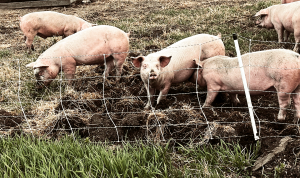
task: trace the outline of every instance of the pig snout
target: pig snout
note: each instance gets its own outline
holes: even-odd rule
[[[158,77],[158,76],[154,70],[152,69],[149,74],[149,78],[150,80],[155,79]]]
[[[42,89],[44,84],[43,79],[44,81],[43,70],[42,72],[39,68],[35,68],[37,69],[34,69],[34,74],[37,81],[36,84],[36,89]]]
[[[34,70],[34,74],[37,81],[36,84],[36,88],[39,89],[43,88],[44,86],[48,86],[51,82],[53,80],[49,79],[48,78],[48,77],[44,75],[47,75],[47,70],[46,70],[42,68],[35,68]]]
[[[257,19],[259,20],[256,20],[255,25],[258,27],[262,28],[263,26],[263,21],[261,19]]]

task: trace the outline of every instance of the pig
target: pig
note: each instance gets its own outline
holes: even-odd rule
[[[148,101],[145,107],[146,111],[152,107],[153,100],[153,96],[158,89],[160,92],[157,100],[157,104],[159,104],[161,100],[165,99],[172,84],[177,83],[188,81],[194,72],[196,65],[193,61],[194,58],[199,58],[201,61],[213,56],[220,55],[225,55],[225,48],[223,43],[221,39],[221,35],[215,36],[207,34],[199,34],[181,40],[156,53],[152,53],[146,56],[139,56],[132,59],[132,62],[135,67],[140,68],[140,72],[141,78],[147,91]]]
[[[42,11],[40,12],[35,12],[27,14],[20,18],[20,28],[24,34],[24,37],[27,48],[34,50],[33,44],[33,38],[37,35],[45,39],[45,38],[55,36],[61,36],[64,38],[77,32],[93,26],[92,24],[82,19],[72,15],[66,15],[61,13],[50,11]]]
[[[255,14],[256,18],[258,16],[261,18],[256,21],[256,26],[264,28],[271,29],[275,28],[276,31],[278,35],[278,41],[280,42],[287,41],[290,34],[290,33],[294,33],[294,37],[296,43],[293,50],[294,51],[299,53],[300,37],[300,2],[296,2],[294,3],[275,5],[269,7],[261,10]],[[284,33],[284,37],[283,39],[283,35]]]
[[[113,68],[116,67],[116,75],[120,76],[122,72],[123,64],[127,56],[129,49],[129,34],[115,27],[106,25],[98,25],[79,32],[65,38],[52,46],[40,55],[36,61],[25,66],[30,67],[34,69],[34,73],[38,82],[37,88],[41,88],[42,83],[47,87],[62,69],[66,79],[69,79],[69,84],[71,84],[71,79],[73,79],[75,74],[76,66],[83,65],[93,65],[97,64],[106,66],[105,76],[108,76]],[[115,80],[119,82],[119,77]]]
[[[282,4],[284,4],[298,1],[300,0],[281,0]]]
[[[278,98],[280,110],[279,109],[278,120],[285,120],[286,114],[286,110],[290,103],[291,94],[294,101],[294,106],[296,110],[296,117],[300,118],[300,58],[298,53],[284,49],[274,49],[272,50],[261,51],[250,53],[248,53],[241,56],[243,63],[246,78],[251,95],[262,95],[271,93],[267,91],[276,91]],[[202,61],[194,60],[199,67],[198,71],[196,70],[192,77],[192,81],[197,83],[201,87],[207,86],[207,96],[203,107],[211,107],[211,105],[219,91],[224,91],[228,92],[233,102],[239,103],[237,96],[237,94],[245,95],[241,74],[237,57],[216,56]]]

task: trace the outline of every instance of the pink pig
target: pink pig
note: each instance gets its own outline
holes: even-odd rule
[[[71,15],[67,15],[51,11],[43,11],[41,12],[35,12],[27,14],[20,18],[20,27],[24,34],[24,38],[26,39],[26,46],[29,48],[34,49],[33,45],[32,45],[35,35],[45,38],[55,36],[63,36],[63,38],[73,34],[81,30],[91,27],[92,25],[84,20],[75,16]]]
[[[285,120],[286,114],[286,110],[290,103],[290,96],[292,95],[296,112],[296,117],[300,118],[300,61],[299,54],[289,50],[281,49],[275,49],[250,53],[242,55],[243,64],[248,85],[251,95],[261,95],[268,94],[268,91],[275,91],[277,92],[280,109],[278,116],[278,120]],[[237,94],[245,95],[242,79],[237,57],[233,58],[222,56],[215,56],[204,61],[196,62],[200,69],[196,70],[193,76],[193,81],[198,83],[199,86],[207,86],[207,96],[203,107],[210,107],[219,91],[225,91],[229,93],[230,97],[233,102],[238,103]]]
[[[132,58],[132,62],[135,67],[140,68],[140,73],[145,87],[147,91],[148,101],[144,109],[150,109],[153,103],[153,96],[156,90],[160,90],[159,96],[157,100],[157,105],[163,98],[164,100],[167,95],[172,83],[180,83],[189,80],[193,73],[195,69],[196,65],[193,61],[196,57],[197,59],[204,60],[210,57],[218,55],[225,55],[225,48],[223,43],[221,39],[220,40],[221,35],[217,36],[210,35],[206,34],[197,34],[199,35],[192,36],[179,41],[168,47],[158,52],[150,54],[146,56],[140,56],[133,59]]]
[[[293,50],[293,51],[298,52],[300,52],[299,44],[300,42],[300,22],[299,24],[300,18],[300,2],[296,2],[294,3],[275,5],[271,6],[265,9],[260,10],[255,16],[259,16],[262,18],[258,20],[257,19],[256,23],[259,27],[268,28],[266,29],[271,29],[275,28],[276,31],[278,35],[278,42],[287,41],[290,34],[290,33],[294,33],[294,37],[296,42],[296,44]],[[284,40],[283,37],[283,33],[284,35]]]
[[[298,1],[300,0],[282,0],[282,2],[281,0],[282,4],[284,4]]]
[[[116,75],[120,77],[122,70],[124,61],[125,61],[129,47],[129,34],[113,26],[101,25],[83,30],[60,41],[52,46],[39,56],[39,57],[36,61],[25,66],[28,67],[33,67],[38,84],[43,83],[48,86],[61,70],[64,72],[66,79],[72,79],[74,78],[76,66],[83,65],[106,65],[105,76],[108,76],[112,69],[116,66]],[[68,81],[71,83],[71,80]]]

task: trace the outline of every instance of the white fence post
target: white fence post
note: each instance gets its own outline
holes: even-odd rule
[[[245,72],[243,67],[243,63],[241,57],[240,50],[236,34],[233,34],[233,37],[235,45],[237,55],[239,63],[239,67],[241,72],[242,78],[243,83],[248,107],[251,120],[252,127],[254,136],[255,141],[256,140],[260,139],[259,138],[257,134],[257,131],[255,121],[254,119],[253,108],[249,91],[247,84],[246,78],[245,76]]]

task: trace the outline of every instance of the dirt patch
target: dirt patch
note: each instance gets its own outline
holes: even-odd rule
[[[22,133],[22,127],[20,124],[23,122],[24,118],[25,117],[12,113],[8,112],[2,109],[0,111],[0,131],[1,135],[8,135],[13,137],[13,136],[17,134],[18,135]]]
[[[23,119],[23,117],[6,111],[2,109],[0,111],[0,124],[2,129],[7,129],[11,127],[15,127],[22,123]]]

